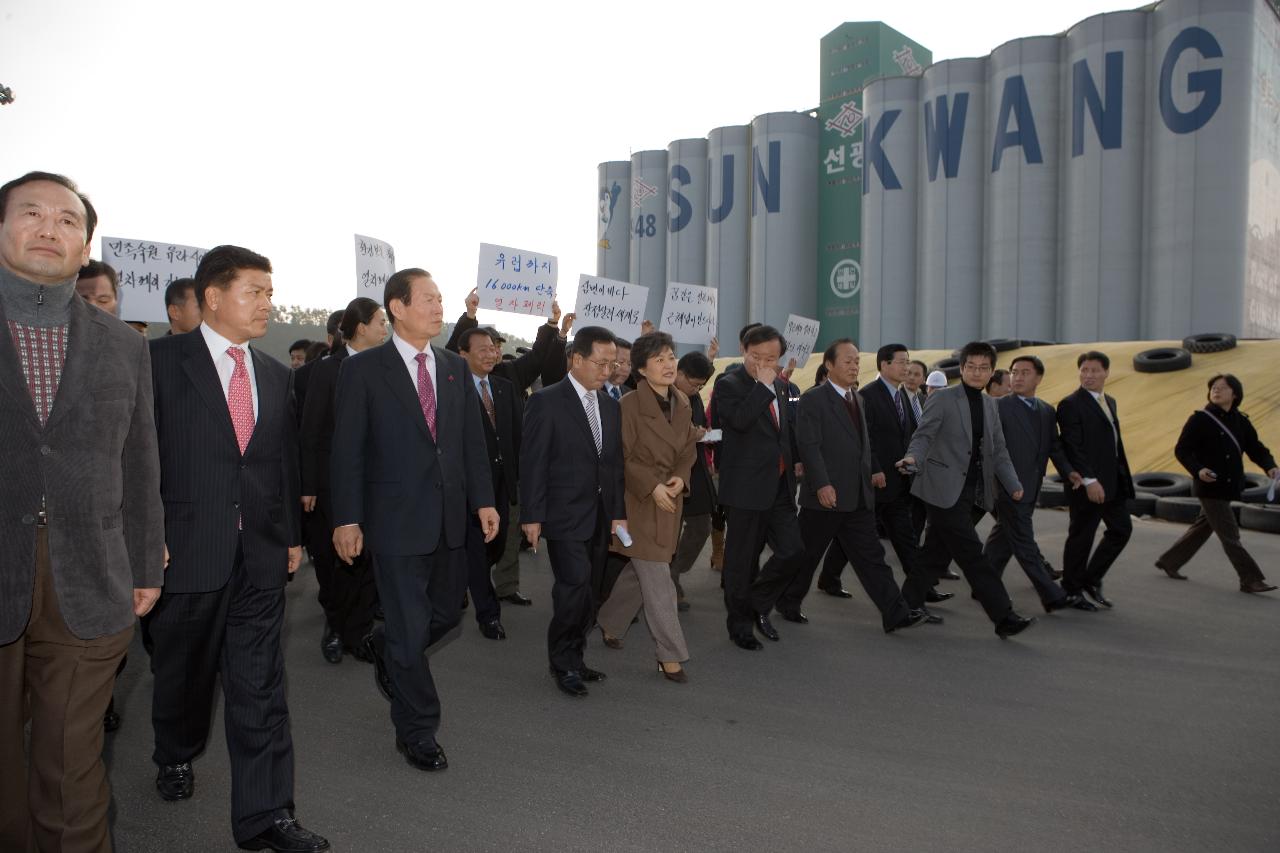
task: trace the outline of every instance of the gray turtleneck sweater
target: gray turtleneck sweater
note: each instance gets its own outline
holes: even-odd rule
[[[42,425],[47,421],[58,389],[66,356],[71,302],[75,297],[75,277],[54,285],[41,285],[22,278],[0,265],[0,300],[36,412]]]

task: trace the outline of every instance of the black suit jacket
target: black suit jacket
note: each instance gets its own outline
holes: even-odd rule
[[[878,466],[877,471],[885,473],[887,487],[875,491],[877,501],[887,503],[896,500],[902,493],[910,490],[911,478],[898,472],[894,466],[896,462],[904,457],[917,424],[909,400],[904,391],[902,399],[907,421],[905,430],[899,420],[891,392],[878,375],[875,379],[862,386],[858,392],[863,404],[864,415],[867,421],[873,456]]]
[[[719,495],[720,505],[758,511],[768,509],[775,502],[779,455],[782,457],[788,492],[795,494],[794,462],[796,458],[794,417],[788,401],[788,384],[776,379],[771,388],[757,381],[744,368],[724,374],[716,381],[713,394],[717,419],[724,435],[716,456],[720,471]],[[777,402],[779,422],[777,427],[769,410],[772,402]]]
[[[326,360],[323,356],[304,364],[300,367],[292,370],[295,401],[295,411],[300,426],[303,415],[307,393],[309,389],[311,376],[319,364]]]
[[[695,448],[695,461],[690,474],[689,495],[685,500],[683,506],[683,515],[687,517],[708,514],[715,510],[717,499],[714,483],[707,467],[705,451],[707,445],[699,444]],[[699,394],[695,393],[689,397],[692,423],[696,427],[707,428],[707,419],[706,410]]]
[[[520,475],[520,523],[541,523],[545,538],[584,541],[591,539],[596,529],[598,502],[602,503],[612,520],[625,520],[624,468],[621,445],[621,411],[618,403],[600,390],[595,392],[602,430],[602,451],[597,458],[592,434],[583,406],[570,379],[565,379],[530,396],[524,412]]]
[[[860,508],[870,509],[874,507],[874,491],[869,478],[880,469],[872,455],[864,408],[859,402],[857,423],[851,416],[846,401],[833,386],[825,382],[820,386],[810,389],[801,396],[798,406],[797,441],[800,459],[804,467],[804,479],[798,501],[802,508],[829,511],[818,499],[817,490],[830,485],[835,489],[837,498],[836,512],[851,512]]]
[[[161,469],[161,492],[165,513],[165,540],[172,561],[165,573],[165,593],[197,593],[218,590],[228,582],[240,545],[248,578],[258,589],[279,588],[287,582],[287,549],[300,544],[300,500],[296,423],[291,369],[250,346],[259,403],[253,434],[243,457],[240,453],[225,394],[200,328],[193,332],[150,340],[156,425]]]
[[[997,401],[1006,447],[1023,489],[1022,504],[1035,504],[1050,458],[1065,480],[1072,471],[1059,436],[1054,407],[1042,400],[1034,399],[1034,411],[1016,394],[1010,393]]]
[[[503,494],[495,494],[495,499],[505,500],[510,504],[516,504],[519,499],[518,486],[523,407],[523,402],[511,383],[501,377],[491,374],[488,378],[491,396],[494,404],[496,425],[490,421],[483,407],[483,401],[477,393],[476,400],[481,409],[481,418],[492,481],[496,493],[499,483],[504,490]],[[470,373],[467,380],[472,381]]]
[[[494,374],[509,381],[522,396],[535,381],[542,377],[544,386],[549,385],[548,378],[554,377],[553,382],[565,376],[565,344],[559,337],[558,327],[548,322],[539,327],[530,351],[514,359],[499,361],[494,368]],[[479,326],[478,321],[464,313],[457,321],[445,348],[455,353],[459,351],[458,342],[462,333]]]
[[[339,373],[331,461],[333,527],[361,523],[368,550],[393,557],[432,554],[438,547],[463,548],[469,512],[495,505],[481,423],[481,412],[465,361],[455,354],[435,346],[436,439],[430,434],[415,385],[391,337],[386,343],[346,358]]]
[[[1124,449],[1115,400],[1104,393],[1104,399],[1115,420],[1115,430],[1089,391],[1081,387],[1061,401],[1057,408],[1057,419],[1065,455],[1072,469],[1080,473],[1085,479],[1096,479],[1103,487],[1107,501],[1132,498],[1134,494],[1132,478]],[[1084,488],[1071,491],[1071,500],[1086,500]]]
[[[295,393],[302,408],[300,435],[301,494],[313,497],[330,492],[330,462],[334,421],[334,408],[339,370],[348,354],[344,346],[327,358],[314,361],[295,371],[295,383],[301,381],[303,369],[311,367],[308,394],[300,394],[295,385]]]

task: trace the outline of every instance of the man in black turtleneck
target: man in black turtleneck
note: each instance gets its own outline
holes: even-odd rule
[[[5,442],[0,473],[0,851],[110,849],[107,814],[111,795],[102,759],[103,721],[117,667],[131,640],[135,615],[146,614],[158,598],[163,577],[163,525],[149,355],[145,339],[120,321],[76,298],[75,283],[97,220],[92,205],[68,178],[48,173],[30,173],[0,187],[0,432]],[[23,748],[27,700],[31,725],[29,756]]]
[[[1035,621],[1016,613],[999,575],[992,569],[975,530],[976,520],[994,508],[997,478],[1014,501],[1021,499],[1023,491],[1006,448],[995,400],[982,393],[997,361],[994,347],[984,342],[971,342],[960,351],[962,384],[935,392],[938,400],[931,397],[903,459],[897,463],[900,471],[916,473],[911,492],[926,504],[929,524],[922,553],[921,571],[908,576],[902,594],[909,608],[920,608],[939,573],[954,558],[1001,638],[1018,634]]]

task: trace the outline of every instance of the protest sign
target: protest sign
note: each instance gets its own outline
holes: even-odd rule
[[[482,243],[480,247],[477,277],[477,290],[480,308],[549,318],[555,296],[558,270],[555,256],[492,244]]]
[[[208,250],[195,247],[142,240],[132,240],[104,236],[101,241],[101,260],[113,267],[119,275],[119,318],[126,321],[169,322],[164,302],[164,291],[176,278],[193,277],[200,260]]]
[[[787,351],[781,359],[784,365],[794,358],[798,368],[803,368],[811,355],[819,334],[820,324],[818,320],[790,314],[783,333],[788,345]]]
[[[670,282],[667,287],[659,328],[670,334],[676,343],[707,345],[716,334],[717,310],[717,290],[713,287]]]
[[[355,233],[354,238],[356,267],[356,295],[368,297],[381,303],[387,279],[396,271],[394,248],[387,242]]]
[[[575,323],[579,326],[600,326],[627,340],[632,340],[639,336],[648,292],[647,287],[611,279],[581,275],[575,310]]]

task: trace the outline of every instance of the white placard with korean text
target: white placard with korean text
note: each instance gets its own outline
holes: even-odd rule
[[[119,273],[119,318],[126,321],[169,322],[164,302],[164,292],[168,285],[178,278],[193,277],[200,260],[208,250],[189,246],[151,241],[110,237],[101,238],[101,260],[113,267]]]
[[[670,282],[667,287],[659,328],[670,334],[676,343],[707,345],[716,334],[717,312],[717,291],[715,287]]]
[[[575,323],[578,327],[589,326],[600,326],[627,340],[634,340],[640,333],[649,288],[627,282],[593,276],[580,275],[575,312]]]
[[[381,304],[387,279],[395,272],[395,256],[393,247],[384,241],[355,233],[354,241],[356,268],[356,295],[371,298]]]
[[[820,331],[820,324],[818,320],[790,314],[783,332],[788,348],[782,359],[784,365],[795,359],[798,368],[803,368],[811,355]]]
[[[548,318],[552,313],[552,304],[555,298],[558,270],[557,258],[551,255],[482,242],[480,246],[477,276],[477,289],[480,308]]]

